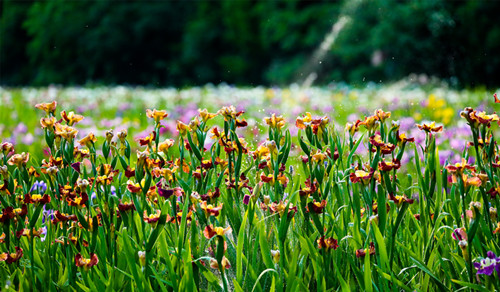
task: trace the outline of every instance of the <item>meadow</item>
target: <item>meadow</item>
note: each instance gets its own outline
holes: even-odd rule
[[[436,82],[409,79],[388,85],[370,84],[361,89],[339,84],[328,87],[259,87],[239,88],[226,85],[171,89],[96,87],[0,88],[0,285],[6,291],[35,290],[68,291],[414,291],[500,291],[500,222],[497,215],[500,187],[498,146],[494,137],[498,134],[497,98],[494,91],[483,89],[456,90]]]

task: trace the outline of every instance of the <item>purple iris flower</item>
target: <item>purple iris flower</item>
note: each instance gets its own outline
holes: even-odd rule
[[[488,251],[487,253],[487,257],[480,260],[480,262],[476,262],[474,263],[474,267],[478,270],[477,274],[491,275],[495,269],[500,277],[500,258],[495,255],[492,251]]]
[[[43,227],[42,228],[42,233],[40,233],[44,236],[42,238],[41,236],[41,241],[44,242],[46,238],[47,232],[47,227],[45,226]]]
[[[36,181],[33,185],[30,190],[30,192],[36,191],[39,194],[44,194],[47,189],[47,184],[43,181]]]
[[[49,209],[46,209],[47,204],[43,206],[42,220],[42,224],[45,224],[46,220],[49,219],[49,215],[50,217],[50,219],[54,219],[53,210]]]

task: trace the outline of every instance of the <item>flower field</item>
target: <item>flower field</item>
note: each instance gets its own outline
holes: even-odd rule
[[[223,85],[181,89],[155,89],[122,87],[17,89],[0,89],[0,285],[4,290],[99,291],[397,291],[500,290],[500,221],[497,215],[500,188],[499,151],[495,138],[498,134],[497,96],[483,89],[456,91],[443,86],[429,86],[404,81],[386,86],[371,85],[363,89],[341,86],[317,88],[237,88]]]

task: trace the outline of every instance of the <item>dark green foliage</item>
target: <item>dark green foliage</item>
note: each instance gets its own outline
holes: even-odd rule
[[[89,83],[192,86],[201,84],[226,82],[240,85],[283,84],[302,81],[313,71],[318,74],[317,82],[345,81],[360,85],[368,81],[383,81],[396,80],[413,73],[423,73],[445,79],[461,87],[482,85],[495,86],[500,85],[500,79],[494,70],[500,66],[500,24],[495,20],[500,9],[500,3],[493,1],[398,1],[394,0],[324,1],[252,1],[248,0],[192,1],[23,1],[8,0],[0,2],[1,17],[0,54],[0,85],[84,84]],[[328,52],[318,60],[311,58],[339,18],[340,14],[351,18]],[[378,62],[373,63],[374,55],[379,57]]]

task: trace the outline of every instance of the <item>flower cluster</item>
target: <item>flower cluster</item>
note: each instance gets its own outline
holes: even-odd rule
[[[185,290],[193,287],[229,291],[229,276],[236,290],[282,290],[284,283],[292,290],[310,288],[321,289],[350,288],[351,283],[374,284],[378,290],[386,288],[407,290],[408,283],[385,281],[399,268],[403,279],[415,279],[416,250],[424,250],[423,262],[442,251],[452,255],[449,265],[466,274],[461,281],[472,281],[472,262],[500,233],[500,223],[497,216],[500,168],[500,158],[494,136],[498,116],[466,108],[463,113],[473,134],[459,161],[441,161],[439,140],[444,131],[444,125],[424,122],[404,128],[400,121],[391,121],[393,114],[380,109],[345,126],[342,132],[326,114],[316,117],[308,112],[297,117],[294,123],[275,113],[261,119],[267,136],[262,140],[248,139],[254,118],[233,106],[224,106],[219,111],[193,110],[194,118],[177,120],[161,109],[147,109],[144,119],[153,125],[145,132],[131,139],[127,130],[109,129],[100,135],[82,131],[81,124],[90,119],[72,111],[58,111],[56,102],[36,104],[45,115],[39,121],[46,145],[46,156],[41,159],[6,142],[0,145],[0,264],[9,275],[22,282],[21,275],[40,290],[46,281],[63,287],[64,283],[50,278],[61,273],[68,286],[114,289],[114,281],[123,281],[132,290]],[[473,263],[478,273],[488,275],[500,270],[500,260],[493,251]],[[433,283],[435,289],[456,288],[455,282]],[[166,121],[175,124],[176,135],[165,133]],[[39,262],[50,258],[45,271]],[[28,262],[36,273],[25,270]],[[439,277],[444,274],[428,265]],[[381,273],[368,273],[368,269],[375,269]]]

